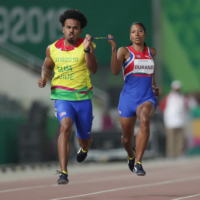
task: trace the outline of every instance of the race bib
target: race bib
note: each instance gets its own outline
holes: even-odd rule
[[[150,59],[138,59],[134,60],[134,65],[133,74],[153,74],[154,70],[154,61]]]

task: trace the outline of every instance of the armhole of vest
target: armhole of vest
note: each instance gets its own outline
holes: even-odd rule
[[[51,52],[53,47],[51,46],[54,44],[51,44],[50,49],[50,56],[52,60],[53,60],[51,56]]]
[[[130,52],[131,52],[129,48],[127,46],[126,48],[128,49],[130,57],[129,55],[129,59],[125,60],[125,62],[123,63],[123,67],[125,63],[130,61],[131,56]],[[133,53],[133,52],[132,51],[132,53]]]
[[[148,53],[152,59],[153,61],[154,59],[152,55],[151,49],[148,47],[147,46],[148,52]]]
[[[51,44],[50,49],[50,56],[53,61],[51,54],[51,53],[55,48],[56,50],[56,48],[55,44],[59,41],[57,39],[57,41]]]
[[[126,48],[128,49],[130,56],[129,58],[131,58],[131,52],[134,56],[135,59],[135,56],[134,52],[132,52],[127,46]]]

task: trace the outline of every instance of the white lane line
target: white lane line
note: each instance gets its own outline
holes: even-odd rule
[[[42,185],[40,186],[29,187],[19,188],[14,189],[4,190],[0,191],[0,193],[4,193],[18,191],[31,189],[44,188],[49,186]]]
[[[174,200],[178,200],[190,198],[198,196],[200,196],[200,194],[195,194],[197,195],[193,195],[179,198],[173,199]]]
[[[200,179],[200,176],[196,177],[194,177],[188,178],[178,179],[166,181],[154,183],[140,185],[125,187],[108,190],[105,190],[97,192],[85,194],[74,196],[65,197],[53,199],[50,200],[60,200],[74,198],[87,196],[99,194],[104,193],[112,192],[122,190],[131,189],[135,188],[148,187],[162,185],[173,183],[175,183],[185,181]]]
[[[129,175],[119,175],[121,176],[117,176],[108,178],[108,177],[96,179],[88,180],[84,181],[86,180],[79,181],[69,182],[70,185],[77,184],[87,183],[100,182],[104,181],[115,180],[124,178],[128,179],[126,178],[133,178]],[[60,185],[56,184],[51,184],[53,185],[48,185],[34,186],[19,188],[5,190],[1,190],[0,193],[3,193],[12,192],[26,190],[33,189],[37,189],[49,187],[60,187]]]

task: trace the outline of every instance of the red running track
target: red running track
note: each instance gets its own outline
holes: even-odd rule
[[[180,200],[185,199],[190,200],[200,200],[200,157],[194,158],[187,158],[176,160],[159,160],[143,162],[143,166],[147,173],[145,177],[139,177],[129,171],[128,166],[126,162],[120,163],[109,163],[103,164],[99,163],[91,164],[78,164],[69,166],[69,184],[65,185],[57,185],[56,182],[59,177],[54,175],[52,170],[38,170],[35,172],[27,172],[0,174],[0,200],[62,200],[66,199],[83,200],[131,200]]]

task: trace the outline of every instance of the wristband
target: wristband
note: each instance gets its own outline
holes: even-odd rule
[[[90,53],[90,48],[86,49],[84,49],[85,54],[86,53]]]

